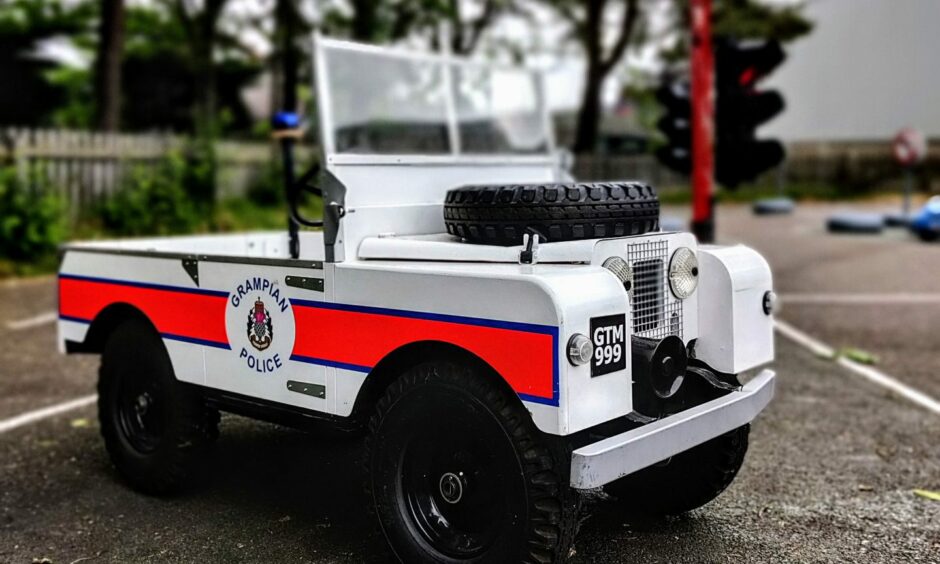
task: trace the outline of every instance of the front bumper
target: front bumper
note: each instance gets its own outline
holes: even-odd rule
[[[597,488],[632,473],[667,459],[750,422],[768,405],[774,394],[775,372],[766,368],[737,391],[674,415],[653,422],[643,426],[580,448],[572,452],[570,482],[571,487],[578,489]]]

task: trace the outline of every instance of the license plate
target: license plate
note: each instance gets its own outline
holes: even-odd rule
[[[591,366],[591,376],[594,377],[625,369],[626,365],[626,351],[625,336],[626,318],[625,314],[619,314],[592,318],[590,322],[590,329],[594,350],[594,355]]]

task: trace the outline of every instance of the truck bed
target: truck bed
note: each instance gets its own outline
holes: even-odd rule
[[[286,232],[247,232],[243,233],[195,235],[180,236],[74,242],[65,246],[66,250],[101,252],[120,254],[145,255],[200,256],[245,257],[273,259],[289,259],[288,238]],[[301,240],[301,260],[324,261],[323,232],[304,232],[300,234]]]

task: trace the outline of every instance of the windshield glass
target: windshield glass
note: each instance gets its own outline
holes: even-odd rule
[[[439,57],[376,51],[326,41],[323,47],[326,87],[329,93],[332,133],[336,153],[367,155],[544,154],[549,151],[549,140],[536,73],[524,70],[491,68],[483,65],[464,63],[446,63]]]
[[[513,70],[495,70],[484,67],[455,65],[453,77],[461,152],[466,153],[541,153],[547,151],[547,140],[535,76],[529,72]]]
[[[341,49],[328,49],[326,58],[331,89],[332,113],[336,151],[342,153],[373,154],[446,154],[451,152],[449,140],[443,69],[432,62],[392,57]]]

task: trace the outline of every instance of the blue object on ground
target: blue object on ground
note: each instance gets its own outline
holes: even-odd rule
[[[908,227],[916,215],[912,213],[908,214],[904,214],[903,212],[894,212],[884,214],[884,222],[887,227]]]
[[[925,206],[918,212],[913,217],[908,227],[924,241],[931,241],[940,239],[940,196],[935,196],[929,200]]]
[[[794,201],[788,198],[779,197],[781,198],[775,198],[759,200],[753,203],[752,210],[757,215],[770,215],[787,214],[792,213],[795,207]]]
[[[884,225],[884,215],[872,213],[842,212],[830,216],[827,221],[827,228],[829,232],[836,233],[865,234],[877,234],[882,232]]]
[[[293,112],[281,111],[276,113],[272,118],[272,125],[275,130],[297,129],[300,125],[300,120],[299,115]]]

